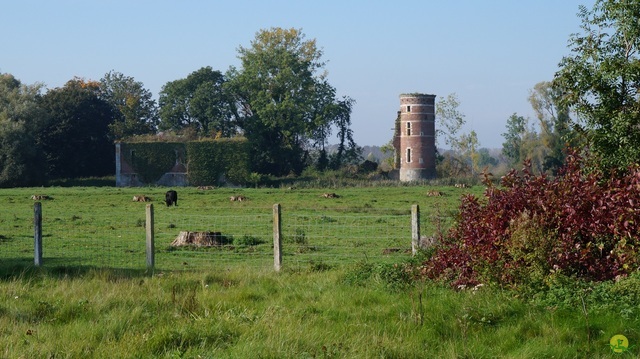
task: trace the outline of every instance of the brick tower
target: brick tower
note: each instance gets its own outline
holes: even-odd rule
[[[435,117],[435,95],[413,93],[400,95],[399,128],[399,151],[400,164],[399,177],[400,181],[411,181],[435,178],[436,174]]]

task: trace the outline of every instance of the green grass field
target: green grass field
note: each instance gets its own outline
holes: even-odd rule
[[[420,205],[422,234],[429,235],[451,224],[460,195],[465,192],[481,193],[483,188],[459,189],[451,187],[381,187],[333,189],[179,189],[179,206],[167,208],[162,202],[166,188],[116,188],[100,187],[0,189],[0,358],[579,358],[640,357],[640,325],[638,301],[619,303],[615,296],[640,293],[640,279],[626,282],[625,286],[599,287],[589,292],[568,287],[541,298],[486,286],[476,290],[455,291],[434,283],[408,280],[403,266],[410,261],[410,207]],[[210,249],[172,249],[169,245],[180,230],[217,230],[233,238],[233,245]],[[145,204],[130,201],[136,193],[153,197],[156,240],[156,267],[153,273],[145,271]],[[47,194],[55,199],[43,202],[43,268],[33,268],[33,194]],[[282,204],[284,262],[281,272],[273,271],[272,232],[272,205]],[[630,350],[614,355],[608,340],[617,333],[629,338]],[[245,195],[249,201],[229,202],[229,195]],[[341,198],[322,198],[323,192],[336,192]],[[427,196],[428,191],[440,191],[442,196]]]
[[[421,205],[421,226],[423,235],[432,235],[441,227],[449,226],[461,191],[453,188],[441,188],[442,196],[426,196],[431,189],[423,187],[396,187],[333,190],[340,198],[323,198],[324,189],[219,189],[202,191],[192,188],[180,189],[178,207],[166,207],[163,203],[165,188],[127,188],[83,187],[79,188],[56,188],[38,189],[13,189],[0,191],[0,236],[4,249],[0,257],[9,260],[32,261],[33,245],[33,201],[29,198],[35,194],[44,194],[54,199],[42,201],[43,255],[46,266],[65,265],[135,269],[145,268],[145,229],[146,203],[132,202],[133,195],[142,194],[153,198],[156,245],[156,268],[161,269],[178,269],[185,266],[204,268],[225,264],[265,267],[273,263],[273,204],[281,204],[284,265],[305,265],[311,262],[337,265],[362,259],[395,260],[406,256],[411,247],[411,205]],[[175,249],[169,246],[181,231],[215,231],[233,239],[232,245],[211,249]],[[228,198],[240,194],[245,196],[247,201],[231,202]]]

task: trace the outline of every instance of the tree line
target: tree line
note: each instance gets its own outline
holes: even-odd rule
[[[160,134],[173,139],[226,138],[244,135],[251,144],[252,169],[255,173],[277,176],[300,174],[306,167],[313,166],[320,170],[335,169],[360,159],[360,148],[354,143],[350,116],[354,100],[348,97],[339,98],[324,71],[321,49],[298,29],[271,28],[260,30],[249,47],[238,47],[241,68],[230,67],[225,73],[205,66],[184,78],[168,82],[161,89],[157,103],[143,83],[116,71],[107,72],[99,82],[75,77],[61,87],[46,90],[43,84],[24,84],[9,73],[0,74],[0,187],[43,185],[54,179],[107,176],[114,172],[114,142],[134,138],[153,138]],[[338,150],[327,154],[328,139],[337,134]]]
[[[0,187],[41,185],[52,179],[111,175],[114,167],[113,142],[134,137],[168,134],[185,139],[245,136],[251,145],[252,171],[258,174],[281,176],[300,174],[305,168],[335,169],[360,160],[360,149],[354,141],[350,115],[355,100],[348,97],[339,98],[326,76],[321,50],[298,29],[271,28],[259,31],[249,47],[238,47],[239,68],[230,67],[225,73],[205,66],[183,78],[166,83],[160,90],[158,104],[141,82],[112,70],[97,82],[75,77],[61,87],[45,91],[42,84],[25,85],[9,74],[0,74]],[[615,174],[639,163],[640,154],[640,1],[597,0],[592,9],[581,6],[578,15],[581,20],[580,31],[569,37],[570,54],[560,60],[558,70],[552,80],[537,83],[530,93],[529,100],[535,113],[534,120],[514,113],[507,119],[501,153],[498,159],[480,145],[475,131],[460,133],[465,117],[458,109],[460,102],[455,93],[441,98],[436,105],[436,137],[451,149],[438,153],[438,177],[475,177],[486,168],[504,172],[527,161],[535,172],[556,175],[565,162],[566,148],[579,149],[590,169]],[[328,140],[335,135],[338,139],[337,151],[328,152]],[[391,142],[383,148],[393,152]]]

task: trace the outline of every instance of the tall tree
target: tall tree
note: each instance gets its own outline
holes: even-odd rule
[[[306,40],[301,30],[293,29],[272,28],[259,31],[249,48],[240,46],[238,50],[242,66],[240,70],[233,69],[229,72],[234,90],[240,103],[243,117],[241,121],[243,131],[254,147],[254,162],[258,172],[279,175],[301,172],[308,163],[308,148],[311,140],[322,148],[330,132],[330,124],[338,126],[341,138],[350,147],[350,133],[348,127],[352,101],[348,98],[341,101],[335,100],[335,89],[328,84],[324,72],[319,73],[325,65],[321,60],[322,52],[316,45],[316,40]]]
[[[61,178],[73,178],[111,175],[115,168],[114,147],[109,135],[109,126],[112,122],[113,116],[111,105],[99,97],[101,85],[97,82],[84,80],[76,78],[67,82],[62,88],[51,89],[42,97],[42,104],[48,115],[48,121],[40,133],[36,137],[37,144],[43,152],[48,177],[52,179]]]
[[[544,81],[536,84],[530,92],[529,101],[534,111],[539,122],[541,143],[544,147],[544,151],[543,170],[552,174],[556,174],[563,165],[565,158],[565,149],[566,145],[575,146],[579,144],[577,135],[572,127],[572,121],[567,107],[562,104],[560,100],[562,95],[558,89],[554,87],[551,82]]]
[[[456,93],[451,93],[445,98],[441,98],[437,101],[435,112],[437,125],[436,128],[436,140],[452,149],[459,147],[457,141],[459,140],[458,133],[465,123],[464,114],[459,110],[460,102]]]
[[[445,145],[449,146],[450,151],[444,153],[438,157],[437,171],[439,176],[446,177],[458,177],[472,175],[478,171],[479,155],[478,153],[479,143],[476,132],[472,130],[469,134],[460,132],[465,123],[465,115],[459,110],[460,102],[456,94],[452,93],[445,98],[442,98],[437,102],[435,112],[437,124],[436,128],[436,140],[444,142]]]
[[[528,120],[525,118],[514,113],[508,118],[506,127],[507,131],[501,135],[505,138],[502,149],[502,153],[511,160],[511,165],[517,165],[521,163],[524,158],[521,158],[521,148],[527,132],[527,128]]]
[[[458,139],[460,153],[464,158],[468,158],[471,164],[470,168],[471,168],[472,175],[479,173],[479,165],[480,155],[478,151],[479,145],[479,141],[476,133],[473,129],[469,134],[465,134],[461,135],[459,141]]]
[[[25,85],[10,74],[0,74],[0,187],[32,186],[45,184],[44,167],[41,161],[40,152],[36,144],[34,136],[39,133],[46,114],[39,105],[40,94],[43,87],[41,84]]]
[[[189,128],[204,136],[213,136],[230,137],[237,132],[236,111],[234,99],[227,89],[225,76],[220,71],[215,71],[210,67],[204,67],[191,73],[185,78],[169,82],[163,86],[159,96],[160,112],[160,121],[159,128],[163,130],[181,130]]]
[[[109,71],[100,81],[100,97],[113,107],[113,120],[109,127],[112,138],[119,140],[128,137],[147,134],[154,132],[158,122],[157,106],[155,101],[152,97],[152,93],[144,87],[143,83],[137,81],[133,78],[114,71]]]
[[[640,103],[638,99],[640,94],[640,0],[619,1],[609,0],[597,0],[591,10],[580,5],[579,16],[581,23],[581,32],[571,35],[569,42],[572,54],[563,58],[553,84],[562,94],[562,103],[574,109],[583,121],[589,147],[605,167],[623,169],[640,160]]]

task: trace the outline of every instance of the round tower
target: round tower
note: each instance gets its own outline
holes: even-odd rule
[[[400,151],[399,155],[400,159],[400,164],[399,177],[401,181],[409,181],[436,178],[435,114],[435,95],[413,93],[400,95]]]

